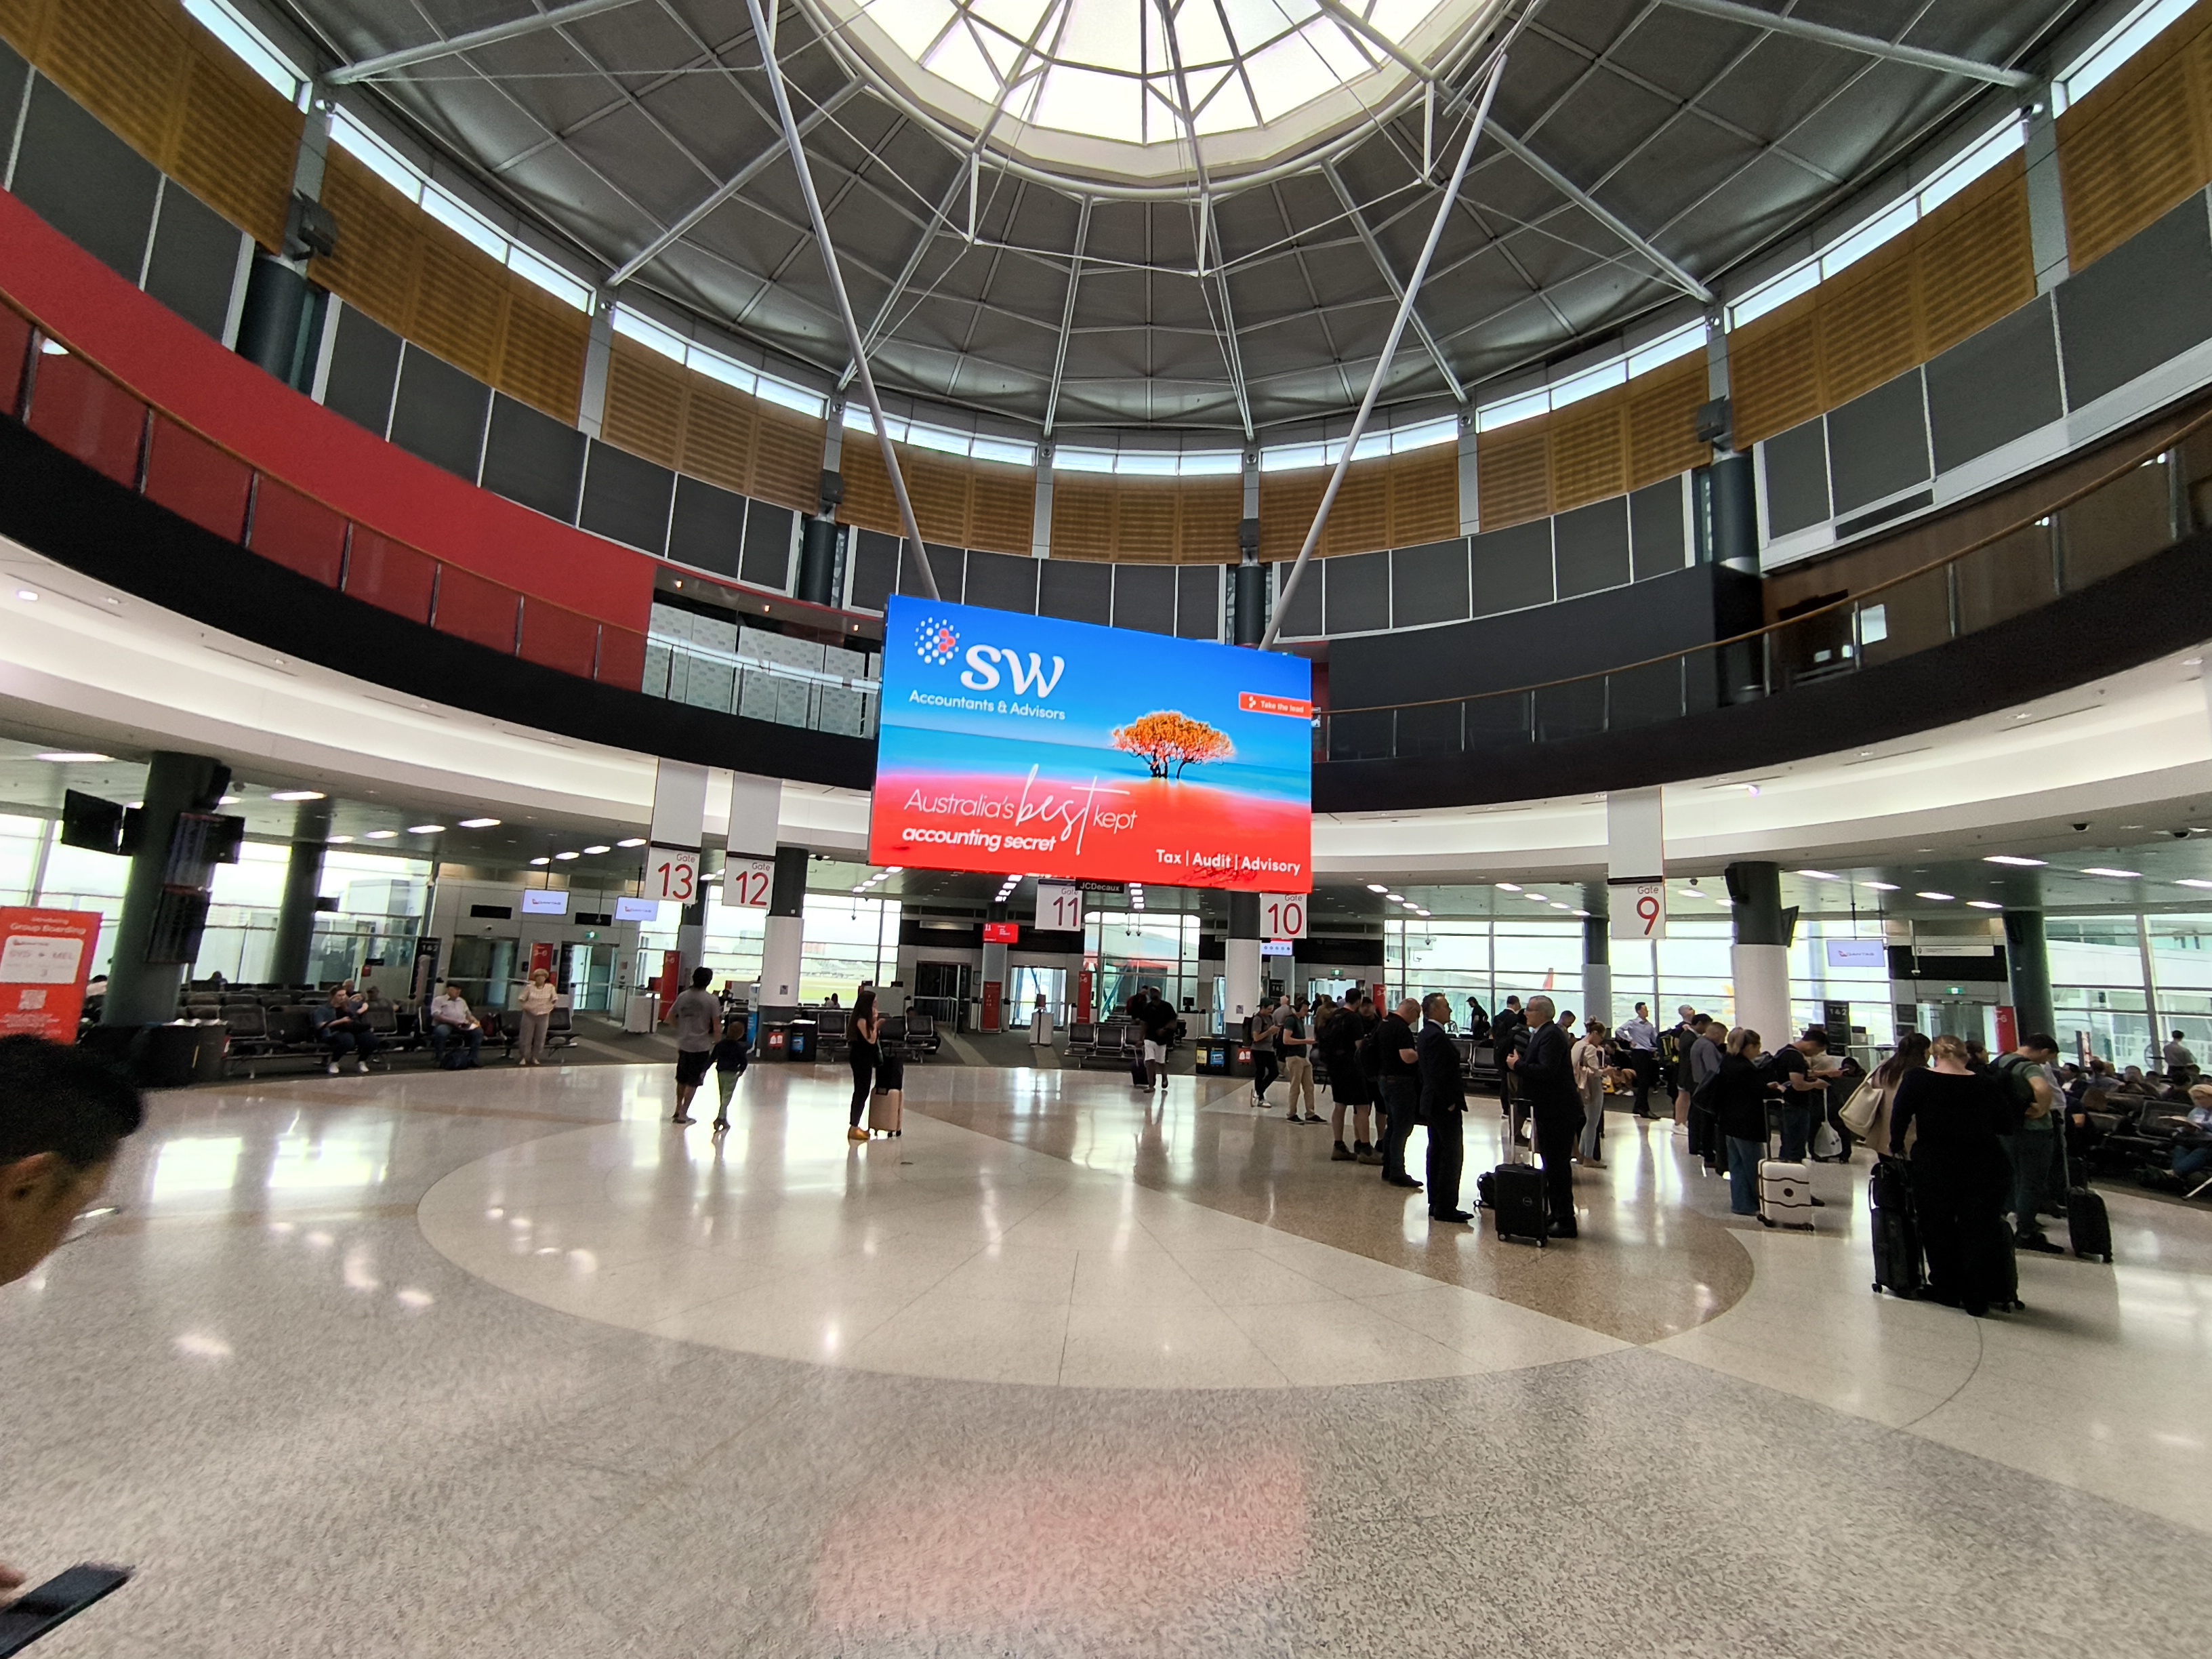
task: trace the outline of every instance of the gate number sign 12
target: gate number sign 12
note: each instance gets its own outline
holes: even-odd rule
[[[726,859],[723,869],[723,903],[727,906],[764,909],[769,906],[775,865],[771,859],[732,856]]]

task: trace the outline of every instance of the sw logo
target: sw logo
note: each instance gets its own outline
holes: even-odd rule
[[[916,653],[922,660],[932,665],[942,665],[951,660],[958,648],[958,634],[950,623],[940,618],[925,617],[916,627]]]
[[[989,691],[998,687],[1000,678],[999,665],[1004,665],[1016,695],[1047,697],[1052,694],[1064,670],[1064,659],[1058,656],[1052,657],[1049,674],[1045,673],[1040,653],[1030,652],[1025,670],[1019,653],[1013,649],[979,644],[969,647],[964,657],[969,666],[959,676],[962,684],[973,691]]]

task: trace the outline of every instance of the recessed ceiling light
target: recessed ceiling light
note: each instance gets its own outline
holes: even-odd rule
[[[1495,884],[1501,890],[1516,893],[1522,891],[1522,888],[1514,884],[1502,882]]]
[[[887,866],[887,873],[899,873],[902,872],[902,866]]]
[[[2088,875],[2122,879],[2132,879],[2140,878],[2140,872],[2133,871],[2100,866],[2087,867],[2081,872]]]
[[[1898,884],[1870,880],[1863,882],[1860,884],[1872,890],[1888,892],[1900,890]]]
[[[856,895],[863,893],[865,890],[864,887],[856,885],[851,889],[852,893]]]
[[[2204,659],[2201,656],[2192,656],[2182,659],[2183,665],[2194,666],[2199,666],[2203,665]]]
[[[1745,785],[1749,797],[1758,797],[1760,793],[1760,787],[1755,784]]]
[[[2195,878],[2180,878],[2177,884],[2195,889],[2212,889],[2212,881]]]
[[[495,817],[473,817],[459,821],[459,828],[472,830],[482,830],[499,826],[502,821]]]
[[[1828,881],[1838,880],[1843,878],[1834,873],[1814,869],[1802,869],[1794,872],[1799,876]]]
[[[408,833],[414,835],[429,835],[443,833],[446,827],[441,824],[425,823],[409,827]]]
[[[1572,913],[1577,917],[1583,919],[1589,919],[1592,914],[1585,910],[1578,909]]]
[[[588,845],[583,851],[588,855],[595,856],[604,854],[612,850],[608,845],[603,844]]]
[[[270,798],[272,801],[285,802],[295,802],[323,799],[326,798],[324,793],[312,790],[295,789],[271,792]]]
[[[619,841],[616,845],[621,848],[632,849],[647,845],[647,838],[629,837]]]
[[[1431,915],[1431,912],[1424,908],[1417,910],[1416,914],[1423,918],[1428,918]]]
[[[531,859],[530,863],[534,866],[544,866],[550,864],[550,858],[544,856],[539,856]]]
[[[40,752],[33,757],[42,762],[56,763],[98,763],[110,762],[113,757],[106,754],[92,751],[58,751]]]
[[[1549,902],[1550,907],[1565,911],[1570,909],[1570,906],[1563,902],[1553,901]]]
[[[1938,891],[1925,890],[1916,893],[1916,896],[1926,900],[1940,902],[1950,902],[1954,898],[1953,895]]]
[[[381,841],[397,838],[398,832],[388,829],[367,832],[366,839]]]
[[[556,860],[562,861],[574,860],[580,855],[576,852],[572,850],[559,852],[553,855]]]
[[[1529,901],[1542,903],[1550,903],[1548,896],[1540,893],[1528,892],[1522,896]]]
[[[244,799],[240,796],[227,793],[219,798],[218,805],[227,805],[238,804]]]
[[[1401,903],[1404,902],[1403,896],[1394,892],[1386,892],[1385,896],[1387,902]]]
[[[2046,861],[2033,858],[2014,855],[1986,855],[1983,861],[1998,865],[2023,867],[2038,867],[2045,866]]]
[[[2000,903],[1988,901],[1972,900],[1966,902],[1969,907],[1988,910],[2002,910],[2004,907]]]
[[[326,845],[342,845],[351,844],[354,840],[353,836],[342,835],[327,837]]]

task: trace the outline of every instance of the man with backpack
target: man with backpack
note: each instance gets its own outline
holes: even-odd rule
[[[2015,1247],[2047,1254],[2063,1253],[2043,1232],[2037,1212],[2053,1202],[2054,1170],[2062,1167],[2057,1092],[2048,1070],[2059,1054],[2057,1038],[2045,1032],[2024,1036],[2014,1050],[2000,1057],[1994,1068],[2002,1086],[2003,1104],[1997,1136],[2010,1164]]]
[[[1698,1036],[1695,1012],[1690,1005],[1680,1005],[1676,1024],[1660,1035],[1659,1053],[1667,1085],[1673,1097],[1674,1121],[1678,1133],[1686,1130],[1692,1082],[1688,1064],[1692,1048]]]

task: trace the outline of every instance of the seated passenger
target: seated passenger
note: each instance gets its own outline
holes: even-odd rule
[[[431,1003],[429,1037],[434,1053],[445,1070],[478,1067],[484,1032],[456,986],[448,983]]]
[[[2177,1177],[2191,1178],[2212,1167],[2212,1085],[2197,1085],[2189,1091],[2191,1107],[2186,1115],[2185,1126],[2178,1134],[2172,1155],[2171,1170]]]
[[[355,994],[350,982],[343,983],[333,988],[328,1002],[316,1012],[317,1031],[326,1051],[326,1071],[329,1075],[338,1075],[342,1060],[349,1054],[356,1056],[356,1073],[366,1073],[368,1060],[380,1045],[378,1035],[370,1026],[365,1001]]]

